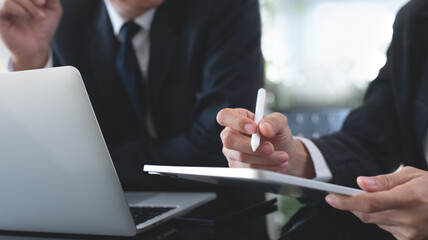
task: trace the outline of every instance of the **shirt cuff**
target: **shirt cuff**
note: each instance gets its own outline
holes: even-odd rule
[[[308,151],[313,161],[316,175],[313,179],[314,180],[325,182],[329,182],[331,181],[333,176],[332,175],[331,171],[328,166],[326,161],[321,152],[314,143],[310,140],[306,138],[300,137],[294,137],[299,140],[304,144]]]
[[[49,68],[53,67],[53,58],[52,51],[50,51],[49,57],[47,62],[44,67],[45,68]],[[12,59],[10,56],[7,68],[7,72],[13,72],[15,71],[13,65]]]

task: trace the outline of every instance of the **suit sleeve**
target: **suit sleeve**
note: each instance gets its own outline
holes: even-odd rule
[[[412,99],[415,94],[411,83],[414,79],[411,74],[419,71],[412,62],[419,53],[411,37],[413,31],[409,21],[411,14],[405,9],[398,14],[394,27],[394,35],[387,56],[387,63],[380,71],[378,76],[369,86],[362,107],[358,108],[351,112],[340,131],[334,134],[312,140],[322,152],[333,174],[333,182],[338,184],[356,187],[356,178],[361,175],[368,176],[389,173],[398,168],[406,159],[415,158],[415,147],[417,144],[415,134],[412,109]]]

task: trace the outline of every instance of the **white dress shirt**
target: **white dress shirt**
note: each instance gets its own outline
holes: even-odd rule
[[[156,10],[156,8],[151,8],[153,9],[148,10],[133,20],[137,25],[141,27],[141,30],[132,38],[132,42],[143,78],[147,81],[148,79],[148,71],[150,56],[150,31],[152,23]],[[109,0],[105,0],[105,4],[111,21],[114,33],[119,40],[122,41],[122,38],[120,34],[121,27],[128,21],[122,18],[111,4]],[[146,113],[146,123],[149,135],[152,137],[156,137],[157,135],[154,125],[153,120],[150,109],[150,104],[148,104],[148,110]]]
[[[302,142],[308,150],[309,153],[313,161],[315,169],[316,177],[313,179],[315,180],[327,182],[331,181],[333,176],[330,169],[329,168],[326,161],[321,152],[316,146],[310,139],[299,137],[295,137],[298,139],[302,141]],[[425,156],[427,162],[428,164],[428,142],[427,138],[428,134],[428,128],[424,137],[424,141],[423,144]],[[400,165],[400,166],[396,171],[400,170],[403,166],[404,165]]]
[[[150,40],[149,35],[152,23],[156,11],[155,7],[145,12],[133,20],[137,25],[141,27],[141,30],[133,37],[132,41],[135,51],[138,62],[142,73],[146,80],[148,76],[148,71],[150,52]],[[110,20],[112,24],[114,34],[118,37],[119,41],[121,40],[120,32],[121,28],[127,21],[120,16],[115,9],[111,4],[109,0],[105,0],[105,3]]]
[[[141,27],[141,30],[133,37],[132,41],[141,72],[146,82],[148,78],[148,71],[150,56],[150,39],[149,35],[152,23],[156,10],[156,8],[151,8],[153,9],[148,10],[133,20],[135,23]],[[111,4],[109,0],[104,0],[110,20],[112,24],[113,31],[120,42],[122,39],[120,33],[121,27],[128,21],[125,19],[123,19]],[[150,111],[146,115],[146,119],[148,131],[151,137],[155,137],[157,136]],[[49,58],[45,66],[45,68],[53,67],[53,56],[51,51]],[[10,57],[8,67],[8,71],[14,71],[13,64]]]
[[[308,151],[313,161],[316,175],[314,179],[319,181],[328,182],[332,180],[332,174],[326,162],[326,161],[321,152],[311,140],[306,138],[300,137],[294,137],[298,139],[304,144]]]

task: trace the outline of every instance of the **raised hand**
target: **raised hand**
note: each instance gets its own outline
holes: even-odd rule
[[[50,48],[50,44],[56,32],[62,13],[62,7],[58,0],[3,0],[0,10],[0,34],[4,43],[11,53],[13,64],[15,70],[21,70],[39,68],[43,67],[48,60]]]

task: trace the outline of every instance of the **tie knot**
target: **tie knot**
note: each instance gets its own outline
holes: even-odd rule
[[[130,22],[127,22],[122,26],[120,31],[121,35],[125,41],[131,40],[140,29],[141,29],[139,25],[138,25],[132,21],[128,21]]]

